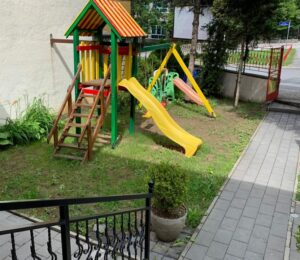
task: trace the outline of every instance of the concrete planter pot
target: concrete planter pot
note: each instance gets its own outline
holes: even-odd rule
[[[152,211],[151,221],[153,231],[155,232],[158,239],[165,242],[170,242],[175,241],[178,237],[180,233],[185,226],[185,224],[187,216],[187,211],[185,207],[185,212],[184,216],[180,217],[181,218],[173,219],[165,218],[158,216]]]

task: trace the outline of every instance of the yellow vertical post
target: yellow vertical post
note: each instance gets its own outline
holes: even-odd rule
[[[86,81],[89,81],[90,79],[90,54],[89,50],[85,50],[85,75]],[[89,44],[87,43],[85,43],[85,46],[89,46]]]
[[[91,72],[91,80],[95,80],[96,76],[95,78],[95,65],[96,59],[95,54],[95,50],[90,50],[91,54],[90,66]],[[91,43],[91,47],[95,46],[94,45],[94,43]]]
[[[84,81],[85,81],[85,51],[81,50],[80,53],[80,59],[82,67],[81,76],[81,80]],[[80,46],[84,46],[84,43],[82,42],[81,41]]]
[[[206,98],[189,70],[180,56],[176,49],[176,45],[174,43],[171,49],[172,51],[172,52],[176,59],[179,64],[185,73],[189,81],[192,85],[195,90],[202,101],[207,110],[212,117],[216,117],[216,116],[209,102]]]
[[[121,80],[122,76],[122,64],[123,56],[119,55],[118,55],[117,70],[117,82],[118,84]]]
[[[94,62],[96,63],[95,65],[96,67],[95,66],[96,72],[96,79],[99,79],[100,77],[100,54],[99,50],[95,50],[96,61]]]
[[[129,51],[128,56],[125,56],[125,69],[124,74],[126,75],[124,75],[126,79],[129,79],[131,77],[132,71],[132,44],[129,44],[128,49],[129,47]]]
[[[107,54],[103,55],[104,57],[104,67],[103,65],[104,75],[108,74],[107,73],[108,67],[108,60],[109,56]]]

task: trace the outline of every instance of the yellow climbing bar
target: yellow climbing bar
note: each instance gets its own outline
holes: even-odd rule
[[[209,102],[206,98],[205,96],[196,82],[194,78],[191,73],[187,67],[176,49],[176,45],[174,44],[172,47],[172,52],[176,59],[179,64],[185,73],[189,81],[192,85],[195,90],[196,91],[207,110],[211,117],[216,117],[216,115]]]
[[[168,62],[172,54],[173,54],[179,64],[186,75],[189,81],[190,82],[200,98],[208,112],[211,117],[216,117],[216,115],[209,102],[206,98],[205,96],[196,82],[191,73],[187,67],[176,49],[176,44],[172,44],[171,48],[170,49],[166,55],[159,68],[154,76],[154,77],[150,85],[148,86],[147,91],[150,92],[156,83]],[[140,102],[139,107],[142,107],[142,104]]]
[[[173,50],[171,47],[170,49],[166,55],[166,56],[161,64],[159,68],[156,72],[152,81],[150,85],[149,85],[147,90],[148,90],[150,93],[152,89],[156,83],[156,82],[160,76],[163,70],[167,64],[173,52]]]

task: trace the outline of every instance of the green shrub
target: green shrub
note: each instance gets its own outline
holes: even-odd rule
[[[0,147],[5,147],[13,144],[11,140],[11,138],[8,132],[0,132]]]
[[[51,130],[53,122],[53,116],[50,112],[49,108],[45,106],[43,100],[39,99],[35,99],[32,104],[26,110],[24,115],[23,120],[27,122],[33,122],[37,123],[40,129],[41,134],[44,135],[44,133],[48,133]]]
[[[153,166],[148,169],[148,175],[154,182],[154,187],[153,208],[160,212],[163,215],[175,215],[181,210],[186,198],[187,192],[187,177],[186,173],[179,168],[169,165],[165,163],[161,163],[161,164]]]
[[[0,128],[0,139],[4,144],[9,145],[23,144],[27,144],[31,142],[40,140],[48,134],[52,127],[53,117],[49,110],[43,103],[42,99],[35,99],[32,104],[28,107],[21,118],[15,120],[7,119],[6,124]]]

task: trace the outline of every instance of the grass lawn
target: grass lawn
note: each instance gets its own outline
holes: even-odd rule
[[[95,153],[92,161],[82,165],[78,162],[52,158],[53,146],[44,142],[35,143],[27,146],[17,146],[0,152],[1,167],[0,172],[0,194],[1,200],[33,199],[46,198],[79,197],[146,192],[147,186],[147,177],[144,173],[146,168],[150,165],[165,161],[172,167],[179,167],[182,171],[186,171],[189,177],[188,195],[186,203],[189,210],[188,225],[195,228],[213,199],[226,179],[228,174],[248,142],[266,111],[262,105],[250,103],[241,103],[238,110],[232,109],[232,101],[226,100],[211,100],[218,117],[214,119],[207,117],[204,109],[191,104],[177,103],[169,106],[170,113],[181,126],[193,134],[203,139],[204,144],[195,156],[189,159],[180,153],[181,148],[165,137],[160,134],[151,119],[143,119],[141,112],[137,113],[136,132],[135,136],[130,136],[127,131],[129,114],[126,110],[119,114],[121,140],[116,150],[112,150],[109,146],[101,146]],[[97,205],[86,207],[71,208],[72,214],[89,214],[101,211],[115,210],[122,206],[117,203],[106,205]],[[32,211],[27,213],[46,220],[56,218],[56,210],[51,209]],[[109,116],[106,123],[109,125]]]

